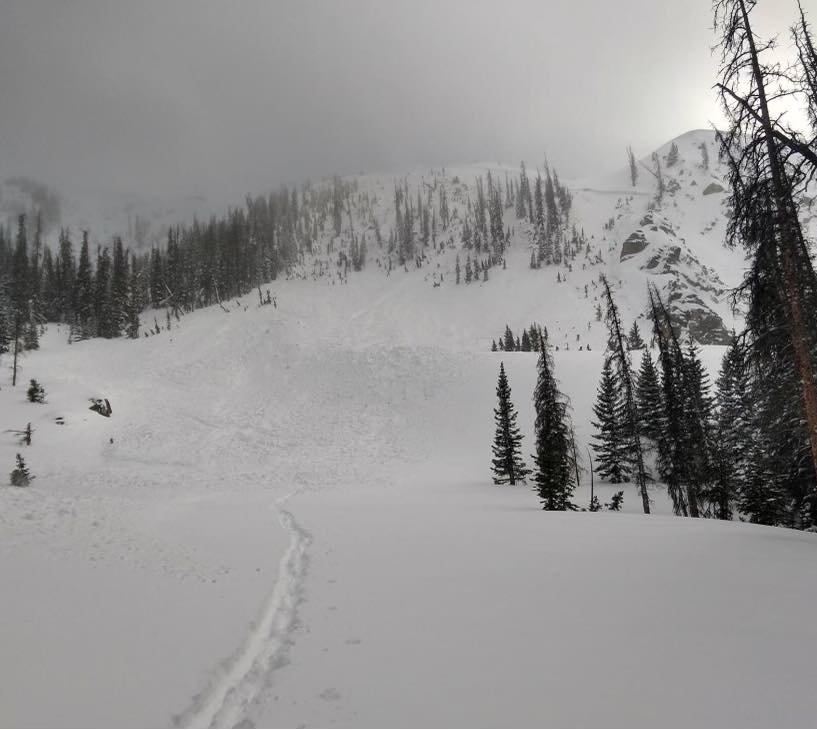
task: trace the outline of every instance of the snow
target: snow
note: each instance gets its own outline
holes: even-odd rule
[[[254,296],[187,315],[160,334],[135,341],[91,341],[67,345],[65,331],[51,325],[40,351],[25,355],[20,384],[12,389],[5,357],[0,382],[0,431],[33,425],[33,445],[20,447],[11,433],[0,433],[0,467],[10,470],[19,451],[36,477],[30,488],[0,487],[0,577],[5,588],[0,623],[0,726],[258,726],[807,725],[817,713],[812,684],[817,535],[744,524],[674,518],[661,486],[652,488],[655,514],[643,517],[635,487],[625,484],[624,513],[544,513],[530,487],[494,487],[488,471],[498,362],[505,363],[527,455],[531,453],[536,354],[487,352],[507,322],[516,331],[534,321],[547,325],[556,344],[555,373],[570,398],[579,451],[585,453],[606,335],[583,291],[602,269],[575,269],[567,284],[556,284],[553,270],[530,271],[525,246],[514,242],[505,271],[494,267],[486,284],[432,287],[427,270],[389,275],[373,265],[344,284],[295,279],[270,283],[278,307],[258,307]],[[24,401],[29,378],[43,382],[47,404]],[[87,409],[90,397],[108,397],[114,413],[109,420]],[[724,348],[705,347],[703,361],[714,373]],[[602,503],[622,487],[596,483]],[[625,277],[616,292],[639,307]],[[587,505],[590,490],[586,474],[575,501]]]

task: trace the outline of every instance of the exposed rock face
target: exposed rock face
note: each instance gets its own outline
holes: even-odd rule
[[[641,252],[647,247],[648,243],[642,231],[636,230],[623,242],[620,257],[620,261],[623,261],[632,256]]]
[[[725,191],[724,187],[717,183],[713,182],[705,187],[702,195],[709,195],[717,193],[720,193]]]
[[[703,265],[686,244],[685,240],[677,235],[672,226],[659,212],[650,211],[640,219],[639,225],[623,242],[619,261],[650,275],[650,279],[660,290],[669,310],[671,318],[681,332],[687,332],[700,344],[726,345],[731,341],[731,336],[717,310],[717,304],[725,294],[725,287],[715,272]]]

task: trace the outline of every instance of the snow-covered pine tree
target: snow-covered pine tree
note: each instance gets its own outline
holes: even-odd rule
[[[129,337],[134,339],[139,337],[140,319],[140,313],[144,306],[139,274],[136,269],[135,260],[131,265],[127,283],[127,290],[125,308],[125,334]]]
[[[635,187],[637,183],[638,175],[638,170],[636,160],[631,146],[628,146],[627,150],[628,164],[631,182],[632,186]]]
[[[611,483],[629,482],[631,467],[628,457],[629,450],[625,430],[625,408],[616,375],[610,358],[606,356],[593,410],[596,420],[591,422],[596,431],[593,436],[592,447],[597,457],[597,472]]]
[[[493,480],[495,484],[503,484],[507,483],[514,485],[518,481],[524,481],[529,472],[521,457],[521,445],[522,437],[516,424],[517,413],[511,401],[511,391],[504,368],[504,363],[501,363],[496,392],[498,399],[498,406],[494,410],[496,429],[493,446],[493,458],[492,462]]]
[[[655,444],[662,435],[664,428],[664,411],[661,387],[656,369],[649,350],[645,349],[643,353],[641,363],[636,382],[636,399],[641,425],[641,433]]]
[[[113,243],[113,254],[110,284],[110,304],[111,310],[110,337],[121,335],[126,326],[128,303],[128,253],[124,250],[121,238],[117,236]]]
[[[95,336],[96,332],[94,324],[94,298],[93,277],[91,266],[87,231],[83,231],[83,235],[75,281],[74,298],[74,304],[73,308],[76,315],[76,325],[73,339],[84,339]]]
[[[34,478],[31,474],[22,456],[18,453],[16,456],[16,465],[10,474],[10,482],[12,486],[23,487],[29,486],[31,482]]]
[[[709,514],[710,510],[704,503],[711,502],[710,492],[712,487],[713,418],[713,401],[709,376],[701,362],[698,348],[690,336],[684,355],[684,371],[683,375],[686,449],[688,454],[688,469],[690,483],[694,485],[701,498],[700,512]]]
[[[751,442],[751,423],[752,407],[749,401],[749,375],[743,344],[736,338],[725,353],[716,385],[715,401],[717,410],[713,456],[714,470],[714,480],[710,496],[714,518],[730,520],[739,494],[744,492],[748,468],[748,455]]]
[[[634,320],[631,328],[627,336],[628,350],[640,350],[645,348],[646,346],[640,333],[637,322]]]
[[[27,398],[29,402],[42,404],[45,403],[45,396],[46,396],[44,388],[36,379],[31,379],[29,387],[27,390]]]
[[[553,363],[546,341],[542,347],[538,363],[538,378],[534,393],[535,425],[535,452],[533,456],[535,466],[534,479],[542,507],[546,510],[572,510],[576,507],[572,502],[575,474],[572,447],[572,434],[567,419],[568,405],[564,395],[559,391],[553,372]]]
[[[673,142],[667,155],[666,162],[666,166],[670,167],[674,165],[678,162],[679,156],[679,151],[676,143]]]
[[[506,351],[515,351],[515,342],[514,337],[512,331],[508,325],[506,326],[503,339],[504,349]]]
[[[634,477],[642,502],[642,508],[645,514],[650,514],[650,503],[647,485],[650,479],[644,460],[644,452],[641,433],[641,424],[635,392],[635,387],[630,356],[627,350],[619,313],[606,278],[602,275],[601,279],[606,306],[606,319],[609,335],[611,358],[620,383],[624,401],[623,418],[624,432],[626,440],[628,459],[633,467]]]

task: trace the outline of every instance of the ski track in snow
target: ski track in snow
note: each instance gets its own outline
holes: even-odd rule
[[[290,534],[290,544],[279,564],[276,581],[258,621],[237,653],[225,662],[221,670],[206,690],[195,698],[191,706],[173,721],[176,726],[193,728],[234,727],[246,722],[246,713],[262,689],[269,685],[269,675],[285,663],[286,654],[292,643],[291,633],[297,624],[297,608],[303,597],[303,585],[308,563],[308,547],[312,537],[282,505],[291,494],[273,505],[280,523]]]

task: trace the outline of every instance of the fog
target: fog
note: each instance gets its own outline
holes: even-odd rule
[[[23,175],[82,195],[110,191],[149,194],[206,193],[211,200],[240,200],[245,192],[263,192],[279,184],[338,172],[401,171],[424,166],[478,161],[540,165],[546,154],[564,176],[576,176],[621,166],[628,143],[640,154],[689,129],[709,126],[720,119],[713,87],[717,66],[709,0],[577,0],[525,2],[365,2],[122,2],[3,0],[0,10],[0,179]],[[756,17],[761,26],[783,34],[794,15],[794,0],[761,1]]]

